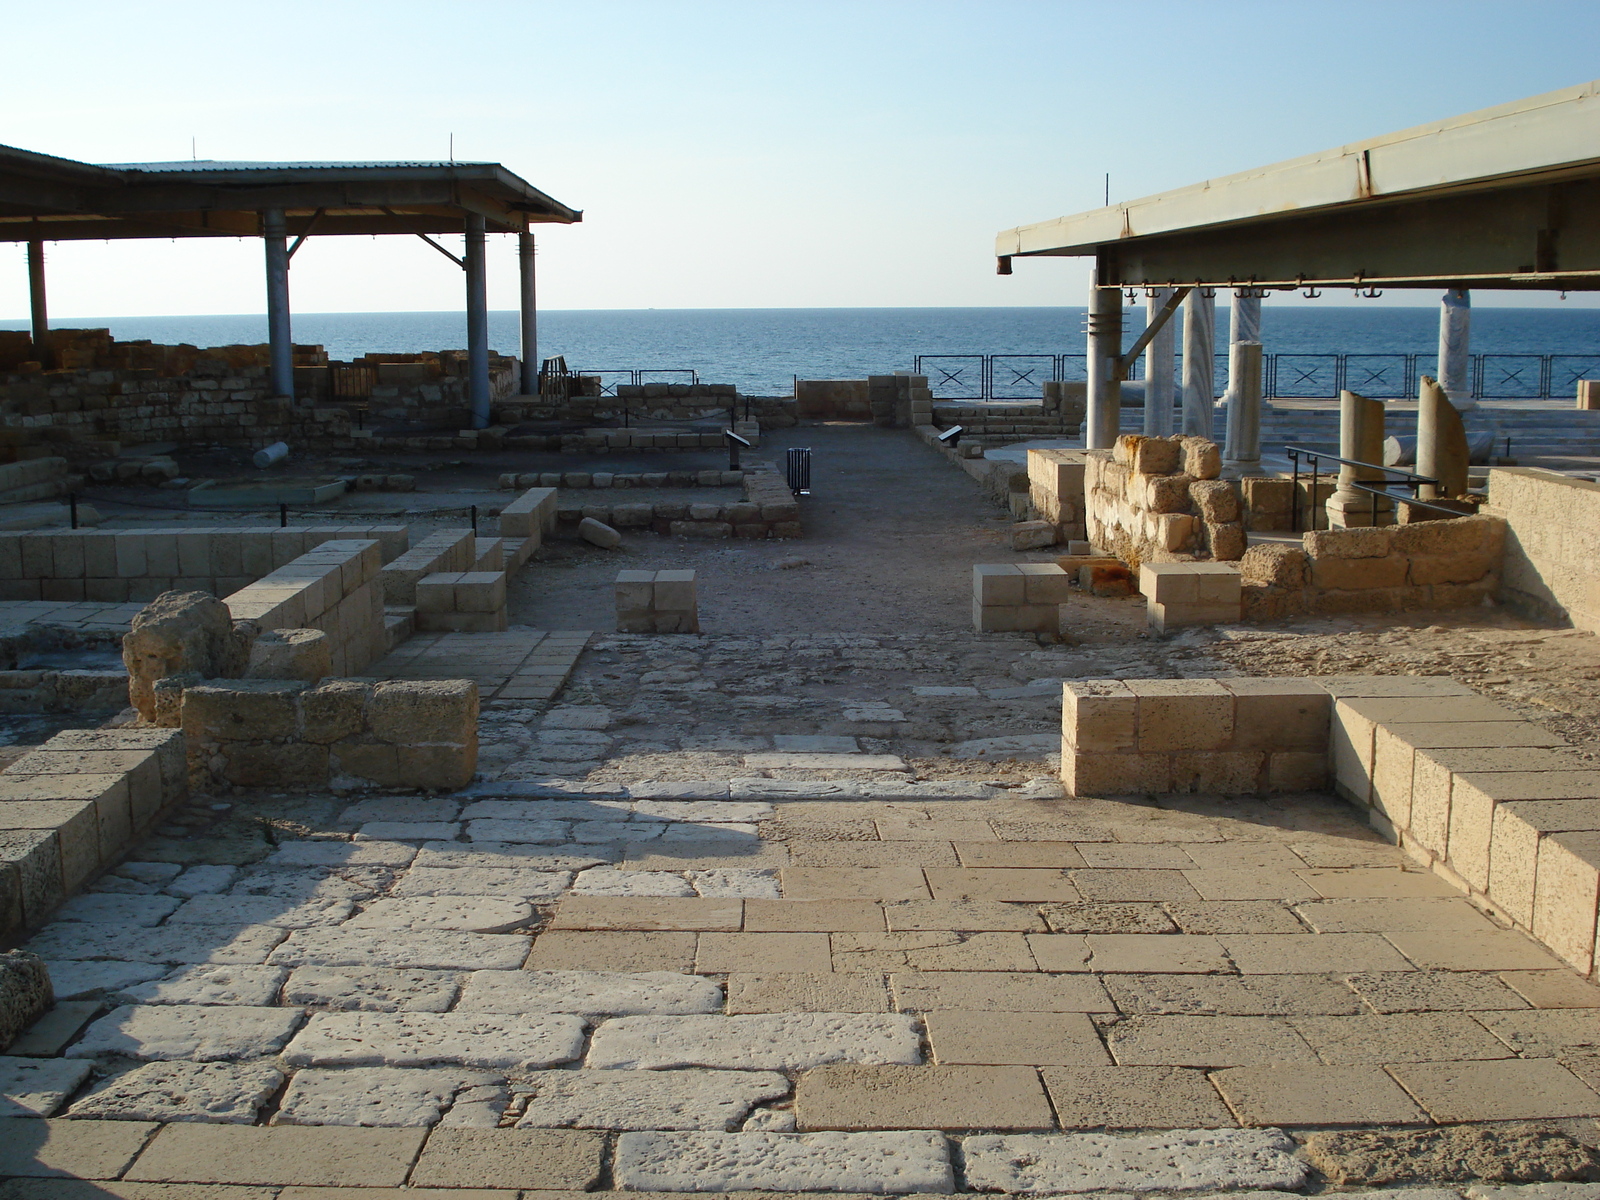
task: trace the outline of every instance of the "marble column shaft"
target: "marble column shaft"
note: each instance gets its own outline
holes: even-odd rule
[[[1168,436],[1172,433],[1175,392],[1175,369],[1176,345],[1174,313],[1151,339],[1145,348],[1144,433],[1148,436]],[[1172,297],[1176,289],[1165,287],[1154,289],[1146,301],[1146,322],[1153,321]]]
[[[1215,297],[1204,288],[1194,287],[1186,296],[1183,307],[1183,434],[1212,438],[1215,396],[1214,381]]]

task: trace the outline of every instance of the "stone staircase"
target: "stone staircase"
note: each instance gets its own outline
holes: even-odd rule
[[[1074,438],[1080,436],[1080,420],[1076,412],[1047,409],[1040,403],[1001,404],[982,402],[959,403],[941,402],[933,405],[934,424],[942,429],[957,425],[963,426],[963,440],[986,445],[998,445],[1024,440]]]

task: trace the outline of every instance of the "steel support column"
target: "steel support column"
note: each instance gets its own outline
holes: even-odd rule
[[[520,283],[520,348],[521,368],[520,391],[527,395],[537,395],[539,391],[538,376],[539,367],[537,325],[537,306],[535,261],[536,247],[534,234],[525,232],[518,235]]]
[[[31,335],[38,360],[47,370],[54,367],[54,357],[50,345],[46,292],[44,245],[42,240],[30,240],[27,244],[27,260],[31,314]]]
[[[261,214],[262,232],[265,249],[267,314],[268,321],[270,378],[273,395],[291,397],[295,395],[288,277],[289,267],[286,220],[283,209],[268,209]]]
[[[1123,311],[1123,299],[1120,288],[1092,285],[1088,315],[1086,414],[1085,421],[1085,449],[1110,449],[1120,432],[1121,381],[1120,369]]]
[[[485,247],[486,237],[484,217],[470,213],[465,219],[465,245],[464,260],[466,284],[467,345],[468,359],[468,397],[473,429],[481,429],[489,426],[491,411],[488,347]]]

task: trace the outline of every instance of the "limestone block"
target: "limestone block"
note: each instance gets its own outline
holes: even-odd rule
[[[181,709],[183,730],[193,752],[194,745],[220,741],[254,741],[293,737],[298,725],[295,700],[307,685],[302,681],[241,679],[208,681],[184,689]]]
[[[1267,789],[1272,792],[1321,792],[1327,789],[1329,776],[1328,755],[1324,752],[1285,751],[1268,753]]]
[[[1071,586],[1074,581],[1062,568],[1053,563],[1025,563],[1016,565],[1024,581],[1024,603],[1031,605],[1058,605],[1071,600]]]
[[[460,573],[454,586],[454,610],[463,613],[494,613],[507,607],[506,576],[503,571],[474,571]]]
[[[207,678],[237,678],[247,666],[251,637],[244,631],[236,629],[228,607],[206,592],[165,593],[136,614],[122,647],[123,661],[129,673],[130,702],[147,721],[154,716],[153,688],[155,681],[180,674],[192,674]]]
[[[974,629],[981,632],[1059,632],[1059,606],[1053,604],[1037,605],[983,605],[975,601],[973,607]]]
[[[1220,795],[1244,795],[1258,793],[1264,789],[1267,755],[1259,751],[1224,750],[1200,752],[1176,753],[1172,755],[1172,791]]]
[[[1370,590],[1399,588],[1407,583],[1408,563],[1404,557],[1396,555],[1385,557],[1320,558],[1313,556],[1311,563],[1312,586],[1320,589],[1357,590]],[[1362,533],[1373,532],[1369,530],[1353,529],[1334,532]]]
[[[1495,801],[1462,777],[1457,775],[1452,782],[1448,818],[1447,858],[1451,868],[1477,892],[1487,892],[1489,885],[1489,871]],[[1421,775],[1425,767],[1432,765],[1424,751],[1415,756],[1417,774]]]
[[[975,564],[972,569],[973,597],[975,604],[986,606],[1019,605],[1026,602],[1026,585],[1020,564]]]
[[[398,1013],[315,1013],[284,1050],[284,1061],[293,1066],[359,1066],[424,1067],[449,1065],[525,1072],[576,1060],[583,1050],[583,1022],[576,1016],[556,1014],[510,1019],[492,1014],[404,1012]]]
[[[52,849],[58,856],[54,865],[58,890],[73,891],[100,866],[103,859],[99,842],[99,816],[94,801],[42,798],[18,784],[0,779],[0,834],[25,834],[54,833]]]
[[[1127,753],[1137,748],[1138,698],[1125,682],[1093,679],[1089,680],[1069,680],[1064,682],[1062,717],[1064,745],[1083,753]]]
[[[1397,828],[1412,831],[1419,820],[1431,845],[1430,850],[1442,856],[1446,848],[1451,773],[1416,768],[1414,748],[1408,740],[1383,725],[1377,725],[1373,731],[1370,803]]]
[[[1207,523],[1225,523],[1238,521],[1240,517],[1238,495],[1233,485],[1227,482],[1215,479],[1204,480],[1196,479],[1188,486],[1189,498],[1200,518]]]
[[[1558,832],[1542,838],[1539,845],[1532,929],[1537,938],[1582,974],[1588,974],[1594,966],[1597,902],[1600,898],[1600,831]]]
[[[655,572],[626,570],[617,575],[614,585],[614,595],[619,621],[627,615],[649,614],[653,605]]]
[[[1496,806],[1493,815],[1490,854],[1489,892],[1496,904],[1521,926],[1531,929],[1533,922],[1538,851],[1542,831],[1537,820],[1521,811],[1528,805],[1513,803]]]
[[[373,733],[384,741],[396,745],[427,744],[475,744],[478,713],[478,686],[470,680],[431,680],[427,681],[388,681],[375,684],[367,705],[367,720]]]
[[[1160,1190],[1255,1189],[1300,1190],[1311,1172],[1307,1164],[1295,1157],[1296,1143],[1279,1129],[1182,1130],[1137,1136],[1095,1133],[976,1135],[963,1139],[967,1185],[975,1190],[1033,1194],[1142,1192]]]
[[[697,611],[697,597],[695,572],[691,570],[666,570],[656,572],[654,582],[653,606],[658,612],[679,613],[693,613]]]
[[[48,972],[42,959],[34,954],[19,949],[0,953],[0,1052],[8,1047],[18,1035],[54,1005],[55,998]]]
[[[1172,790],[1172,756],[1164,753],[1086,753],[1081,751],[1070,753],[1064,750],[1062,765],[1062,785],[1069,797],[1110,797],[1126,795],[1164,794]]]
[[[1275,752],[1300,751],[1327,756],[1332,701],[1326,690],[1305,679],[1271,677],[1267,678],[1226,678],[1219,681],[1235,698],[1235,723],[1231,747],[1238,749],[1257,749]]]
[[[1277,543],[1262,543],[1248,548],[1238,562],[1242,581],[1246,583],[1293,589],[1305,587],[1309,580],[1309,558],[1301,547]]]
[[[322,631],[311,629],[265,630],[251,645],[249,660],[245,672],[245,677],[284,680],[300,680],[314,684],[332,672],[329,640]]]
[[[1137,746],[1143,752],[1218,750],[1228,747],[1233,738],[1235,696],[1215,680],[1136,680],[1126,683],[1138,704]]]
[[[1216,480],[1221,472],[1221,450],[1215,443],[1203,438],[1187,436],[1180,439],[1182,450],[1182,472],[1197,480]]]
[[[1011,526],[1011,548],[1015,551],[1022,551],[1047,547],[1055,544],[1057,537],[1057,531],[1054,525],[1045,521],[1023,521]]]
[[[1302,534],[1303,547],[1313,560],[1330,559],[1362,559],[1387,557],[1395,550],[1396,529],[1392,527],[1314,530]]]
[[[941,1134],[926,1131],[792,1134],[765,1132],[684,1131],[680,1132],[625,1132],[619,1135],[613,1172],[617,1186],[629,1191],[703,1193],[747,1191],[947,1194],[956,1190],[948,1143]]]
[[[1152,539],[1160,549],[1171,552],[1179,552],[1189,547],[1193,539],[1196,526],[1195,518],[1188,514],[1176,512],[1164,512],[1155,515],[1155,525]]]

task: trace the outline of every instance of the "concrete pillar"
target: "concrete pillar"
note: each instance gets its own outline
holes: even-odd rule
[[[1229,386],[1237,385],[1227,409],[1226,442],[1223,455],[1223,476],[1234,478],[1260,473],[1260,422],[1262,399],[1262,347],[1260,342],[1241,342],[1232,347],[1234,367]]]
[[[491,414],[488,351],[485,244],[486,240],[485,219],[477,214],[468,214],[465,224],[465,265],[468,371],[468,398],[473,429],[488,428]]]
[[[1261,292],[1253,288],[1234,289],[1230,313],[1229,350],[1229,383],[1222,401],[1231,401],[1235,393],[1237,347],[1243,343],[1261,343]]]
[[[1145,384],[1144,431],[1147,436],[1170,436],[1173,427],[1174,381],[1176,341],[1174,320],[1170,320],[1152,337],[1145,349]],[[1146,321],[1153,321],[1173,295],[1175,288],[1155,288],[1146,302]]]
[[[1215,296],[1203,287],[1193,287],[1185,299],[1183,309],[1183,434],[1211,438],[1213,429],[1214,377]]]
[[[289,263],[285,214],[283,209],[269,209],[262,213],[262,227],[265,249],[267,308],[269,343],[270,380],[273,395],[293,398],[294,382],[288,273]]]
[[[1110,449],[1120,433],[1121,382],[1118,369],[1122,343],[1123,297],[1119,288],[1094,285],[1091,289],[1088,324],[1087,369],[1088,378],[1084,444],[1086,449]]]
[[[1385,433],[1385,405],[1347,390],[1340,393],[1340,457],[1381,466]],[[1392,509],[1392,501],[1352,487],[1353,482],[1376,482],[1383,478],[1382,471],[1343,464],[1340,469],[1337,488],[1326,504],[1329,528],[1372,526],[1375,502],[1379,523],[1385,523],[1383,515]]]
[[[1477,406],[1472,394],[1470,364],[1470,292],[1466,289],[1452,289],[1444,293],[1441,302],[1438,353],[1439,382],[1449,400],[1458,412],[1470,411]]]
[[[37,360],[47,369],[52,369],[56,363],[50,344],[46,296],[44,241],[35,239],[27,242],[27,260],[31,314],[31,335]]]
[[[520,350],[521,368],[520,391],[527,395],[538,395],[538,375],[539,367],[537,325],[537,307],[535,265],[535,234],[525,232],[518,235],[520,283]]]
[[[1417,424],[1416,473],[1439,480],[1439,486],[1421,485],[1417,494],[1420,499],[1457,498],[1467,491],[1470,456],[1468,442],[1459,412],[1449,399],[1445,391],[1433,377],[1423,375],[1420,388]]]

